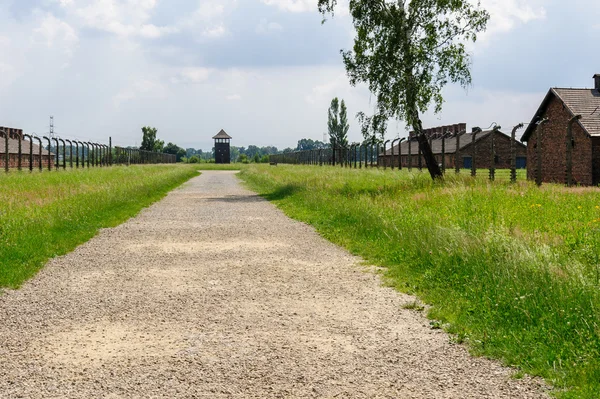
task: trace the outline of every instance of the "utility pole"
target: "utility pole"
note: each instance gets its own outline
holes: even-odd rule
[[[52,138],[50,139],[54,138],[54,117],[52,116],[50,116],[49,137]]]

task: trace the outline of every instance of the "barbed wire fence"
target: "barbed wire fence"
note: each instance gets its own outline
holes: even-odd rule
[[[85,168],[106,167],[117,165],[160,164],[176,163],[176,155],[122,147],[112,145],[112,138],[108,139],[108,144],[55,137],[41,136],[23,133],[21,129],[0,128],[0,168],[4,168],[7,173],[12,169],[21,170],[27,169],[32,172],[35,168],[40,171],[60,170]]]
[[[457,173],[469,173],[474,177],[486,169],[489,180],[501,179],[516,182],[518,178],[526,178],[527,158],[526,146],[516,141],[516,132],[526,124],[521,123],[513,128],[510,136],[500,132],[500,126],[494,123],[490,126],[491,130],[485,131],[476,127],[469,133],[465,130],[440,132],[427,138],[433,150],[435,158],[444,174],[451,170]],[[414,170],[422,171],[425,167],[425,159],[421,153],[416,136],[383,141],[354,143],[344,147],[329,143],[326,148],[322,148],[271,155],[270,160],[271,164],[283,164],[333,166],[357,169],[384,168],[413,171]],[[534,175],[541,175],[541,168],[537,166]]]

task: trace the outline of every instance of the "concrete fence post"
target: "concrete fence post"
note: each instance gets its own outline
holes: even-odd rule
[[[540,187],[542,184],[542,150],[543,132],[544,126],[548,121],[547,117],[538,122],[536,130],[536,184]]]
[[[421,171],[422,171],[422,155],[421,146],[419,142],[418,145],[418,170]]]
[[[38,144],[39,148],[38,147],[39,157],[39,163],[38,168],[39,166],[39,171],[42,172],[43,170],[43,144],[41,138],[40,138],[36,136],[35,138],[38,140]]]
[[[576,115],[569,120],[567,127],[567,135],[566,142],[567,140],[566,151],[566,185],[570,188],[573,184],[573,175],[572,173],[573,165],[572,161],[573,143],[574,142],[572,128],[574,123],[580,119],[581,119],[582,115]]]
[[[49,137],[43,136],[44,139],[48,141],[48,145],[47,149],[48,153],[48,171],[51,171],[52,156],[51,153],[51,141]]]
[[[442,136],[442,157],[441,164],[442,174],[444,174],[445,176],[446,166],[446,136],[444,133]]]
[[[18,154],[17,165],[18,171],[21,171],[22,169],[22,139],[21,135],[17,132],[18,146]]]
[[[477,133],[481,132],[481,128],[476,128],[472,133],[472,147],[471,151],[472,155],[471,170],[471,175],[472,177],[476,177],[476,158],[477,154],[476,141],[476,137]]]
[[[70,161],[69,159],[70,169],[74,168],[73,167],[73,147],[72,141],[71,141],[67,139],[65,140],[70,146]]]
[[[8,173],[9,171],[10,156],[9,145],[9,135],[7,131],[3,129],[3,130],[0,131],[3,133],[5,140],[5,172]]]
[[[412,141],[409,137],[408,142],[408,168],[409,172],[412,171]]]
[[[406,139],[407,138],[403,138],[399,140],[398,145],[398,160],[399,165],[398,167],[400,172],[403,168],[402,161],[402,144]],[[410,147],[410,142],[409,144],[409,149]]]
[[[516,131],[524,127],[524,123],[520,123],[513,128],[511,134],[511,142],[510,146],[511,156],[511,182],[514,183],[517,181],[516,162],[516,150],[515,146],[516,138]]]
[[[456,133],[456,141],[455,162],[455,173],[459,175],[461,167],[460,150],[460,139],[462,134],[466,133],[465,131],[461,131]]]

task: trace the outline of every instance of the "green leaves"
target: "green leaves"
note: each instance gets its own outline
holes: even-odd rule
[[[348,145],[347,136],[349,126],[347,116],[347,109],[344,100],[341,101],[341,107],[337,97],[332,100],[328,113],[328,131],[331,143],[333,145],[345,147]]]
[[[433,104],[436,112],[441,111],[443,100],[441,91],[448,82],[458,83],[465,88],[471,83],[470,60],[464,44],[476,40],[477,33],[485,29],[489,16],[486,11],[466,0],[400,0],[396,1],[376,0],[351,0],[349,5],[356,33],[353,50],[341,52],[351,84],[365,83],[376,97],[378,118],[363,116],[366,131],[375,136],[382,120],[393,118],[405,121],[415,128],[418,124],[419,112],[425,112]],[[333,15],[338,0],[317,0],[320,13]]]
[[[153,127],[146,126],[141,128],[143,133],[142,143],[140,149],[147,151],[155,151],[157,129]]]

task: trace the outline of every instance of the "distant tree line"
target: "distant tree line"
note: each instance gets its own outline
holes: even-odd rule
[[[146,126],[142,128],[143,137],[142,135],[142,143],[139,149],[145,151],[158,152],[176,155],[177,162],[181,162],[184,157],[185,157],[186,153],[185,149],[182,148],[171,142],[164,146],[164,141],[157,138],[157,128]]]
[[[189,148],[185,149],[171,142],[164,145],[164,141],[157,139],[157,129],[152,127],[142,127],[143,134],[142,143],[139,149],[149,151],[166,153],[176,155],[177,162],[196,163],[207,163],[214,162],[214,156],[215,150],[213,146],[210,151],[206,151],[199,149]],[[329,148],[331,144],[307,138],[303,138],[297,142],[296,148],[289,147],[281,150],[274,146],[267,146],[259,147],[255,145],[250,145],[247,147],[242,147],[230,146],[231,162],[250,163],[268,163],[270,155],[300,151]]]

